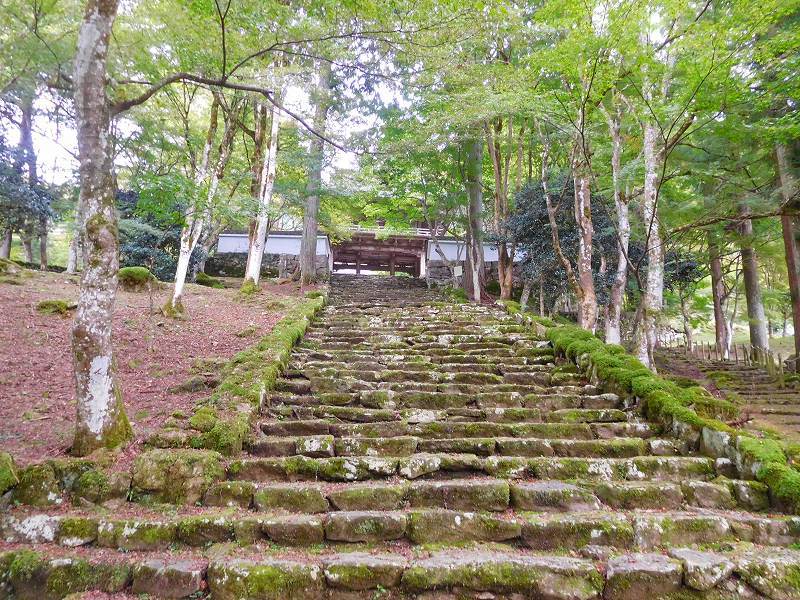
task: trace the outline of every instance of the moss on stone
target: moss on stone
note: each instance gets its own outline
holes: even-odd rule
[[[1,495],[19,483],[19,479],[15,463],[12,456],[7,452],[0,452],[0,495]]]
[[[41,463],[28,466],[19,472],[19,482],[14,489],[13,498],[16,503],[42,507],[60,503],[61,499],[61,491],[58,485],[54,470],[50,464]]]
[[[93,503],[101,503],[110,498],[111,486],[105,473],[99,470],[91,470],[80,475],[73,485],[72,493],[74,501],[85,499]]]
[[[73,517],[71,516],[62,518],[58,531],[58,540],[60,544],[68,546],[80,546],[91,543],[97,539],[98,533],[98,524],[95,519],[83,517]]]
[[[247,297],[252,296],[260,292],[260,288],[256,282],[252,279],[248,277],[242,284],[238,292],[243,296]]]
[[[189,425],[196,430],[203,432],[208,432],[213,428],[217,421],[217,412],[215,408],[207,404],[196,409],[195,412],[189,420]]]
[[[203,272],[197,272],[195,279],[195,283],[202,286],[209,287],[217,289],[222,289],[226,286],[219,280],[210,276]]]
[[[26,581],[30,581],[44,564],[44,561],[39,554],[30,550],[24,549],[15,553],[14,557],[9,567],[8,575],[11,580]]]
[[[149,285],[157,285],[158,281],[154,275],[146,267],[138,266],[124,267],[119,270],[118,277],[120,285],[125,291],[145,291]]]
[[[67,316],[76,308],[76,304],[74,302],[57,299],[47,299],[39,302],[36,306],[36,311],[42,314]]]

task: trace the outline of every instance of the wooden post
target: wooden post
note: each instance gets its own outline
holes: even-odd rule
[[[393,253],[390,257],[389,261],[390,273],[391,276],[395,276],[395,257]]]
[[[784,365],[781,353],[778,353],[778,383],[780,388],[785,387],[785,380]]]
[[[360,254],[357,254],[356,257],[356,274],[359,275],[360,273],[360,269],[361,263],[360,258]]]
[[[739,360],[737,346],[736,344],[733,344],[734,359],[736,364],[738,365],[739,364]]]

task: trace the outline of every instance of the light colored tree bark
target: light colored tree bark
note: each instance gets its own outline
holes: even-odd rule
[[[116,0],[88,0],[79,33],[74,69],[75,102],[80,166],[80,197],[85,209],[83,233],[87,259],[82,276],[77,311],[72,332],[72,340],[75,369],[77,420],[72,453],[81,457],[101,447],[115,447],[133,436],[125,414],[115,371],[112,338],[112,325],[118,270],[118,238],[113,171],[109,107],[106,95],[106,64],[109,41],[117,7]]]
[[[578,323],[583,328],[594,332],[597,326],[598,308],[592,269],[593,239],[593,226],[591,212],[590,169],[583,160],[579,160],[578,164],[574,165],[574,214],[578,227],[579,234],[578,241],[578,251],[576,260],[577,276],[581,293],[578,297]]]
[[[250,242],[244,280],[245,284],[249,283],[257,286],[259,281],[261,265],[268,231],[272,198],[277,167],[278,142],[280,121],[278,111],[274,104],[271,107],[271,122],[268,154],[264,162],[260,182],[258,209],[254,231]]]
[[[300,277],[301,285],[307,285],[313,283],[316,279],[316,252],[318,229],[318,217],[324,153],[324,142],[318,135],[311,138],[309,157],[309,173],[303,217],[303,232],[301,240],[300,261]],[[314,128],[320,135],[325,135],[327,116],[331,103],[330,93],[331,81],[331,67],[328,61],[317,61],[317,84],[313,98],[315,109],[313,123]]]
[[[663,152],[660,146],[658,129],[652,121],[646,120],[643,129],[643,147],[645,168],[642,207],[642,215],[646,237],[646,250],[648,265],[644,294],[642,299],[643,307],[641,322],[642,331],[646,342],[646,350],[640,345],[639,360],[655,371],[653,357],[657,336],[657,322],[663,307],[664,271],[664,252],[658,208],[659,182],[663,158]]]
[[[204,203],[198,202],[191,205],[187,213],[185,223],[181,231],[179,252],[172,295],[165,310],[166,314],[180,314],[184,312],[182,297],[191,256],[210,217],[220,181],[223,175],[232,151],[234,139],[238,126],[240,104],[232,104],[225,116],[224,133],[219,145],[216,161],[211,165],[211,149],[216,130],[217,112],[220,103],[218,100],[212,103],[211,119],[202,158],[196,174],[196,180],[198,187],[208,178],[208,185]]]
[[[610,289],[605,326],[605,342],[617,344],[621,343],[621,317],[627,281],[628,259],[628,253],[631,230],[628,201],[622,189],[621,174],[622,168],[621,163],[623,147],[621,131],[621,120],[620,105],[615,105],[612,112],[602,109],[606,118],[612,143],[612,153],[611,157],[613,196],[617,223],[616,227],[617,243],[617,257],[616,266]]]

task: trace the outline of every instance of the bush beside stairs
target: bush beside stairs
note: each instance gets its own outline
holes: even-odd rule
[[[318,298],[275,335],[235,360],[212,403],[153,438],[129,472],[108,473],[90,460],[54,460],[16,470],[8,457],[0,457],[0,487],[5,505],[0,520],[0,598],[60,598],[85,591],[124,592],[169,598],[210,596],[222,600],[243,598],[612,599],[800,599],[800,499],[798,479],[782,444],[725,426],[732,405],[653,376],[619,347],[607,346],[586,332],[513,313],[515,309],[455,303],[406,278],[333,276],[327,306]],[[205,435],[221,423],[245,423],[245,435]]]

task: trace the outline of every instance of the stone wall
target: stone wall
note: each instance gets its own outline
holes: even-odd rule
[[[438,285],[443,285],[450,284],[452,281],[450,270],[444,262],[440,260],[428,260],[427,265],[428,279]],[[498,264],[495,260],[484,264],[487,281],[498,281]],[[523,283],[522,281],[519,263],[514,263],[514,287],[521,287]],[[464,270],[466,267],[464,260],[459,262],[453,262],[453,264],[460,264]]]

